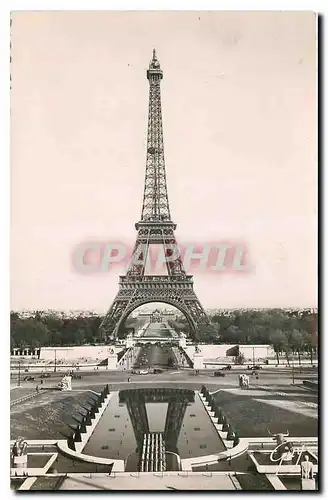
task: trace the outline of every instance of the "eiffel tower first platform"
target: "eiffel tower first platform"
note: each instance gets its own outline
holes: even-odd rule
[[[147,71],[147,78],[149,82],[149,103],[147,149],[145,181],[141,218],[135,225],[138,232],[131,260],[126,275],[119,278],[119,290],[111,307],[104,318],[100,326],[100,330],[103,337],[108,339],[116,337],[120,327],[133,310],[144,304],[152,302],[163,302],[174,306],[184,314],[189,324],[191,335],[194,339],[198,339],[197,325],[202,324],[209,324],[210,322],[193,289],[193,277],[185,272],[176,241],[175,234],[176,225],[171,219],[167,190],[164,153],[160,84],[163,74],[154,49],[153,56]],[[148,251],[151,244],[162,245],[164,259],[167,270],[167,275],[145,275]]]

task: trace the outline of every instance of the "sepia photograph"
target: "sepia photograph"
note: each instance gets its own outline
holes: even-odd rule
[[[106,10],[13,10],[10,14],[10,196],[10,487],[13,492],[86,491],[192,491],[279,492],[320,490],[319,452],[318,241],[318,61],[319,15],[314,11]]]

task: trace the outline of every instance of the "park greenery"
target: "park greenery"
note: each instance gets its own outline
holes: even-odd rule
[[[269,344],[274,348],[278,364],[280,354],[284,353],[289,363],[289,355],[297,354],[300,360],[302,353],[308,353],[311,359],[316,356],[318,347],[317,324],[317,314],[313,314],[309,310],[301,311],[293,311],[281,309],[265,309],[261,310],[236,310],[212,315],[210,325],[199,326],[198,341],[206,343],[227,344],[250,344],[254,345]],[[105,340],[101,337],[99,326],[103,318],[99,315],[89,314],[68,315],[64,313],[55,312],[37,311],[22,315],[12,311],[10,315],[11,339],[11,348],[37,347],[46,346],[71,346],[101,343]],[[145,320],[129,317],[120,333],[120,337],[124,337],[132,329],[137,330]],[[190,333],[187,320],[182,317],[174,320],[169,320],[169,325],[178,332]]]
[[[308,310],[301,311],[297,310],[271,309],[254,310],[236,310],[229,313],[216,314],[211,317],[212,325],[200,326],[199,331],[199,340],[206,343],[229,344],[271,345],[275,351],[278,364],[280,352],[285,354],[289,364],[289,353],[298,355],[299,359],[302,353],[308,353],[311,359],[317,354],[318,342],[318,335],[317,314],[313,314]],[[179,322],[169,321],[171,327],[178,331],[188,332],[188,325],[186,320],[180,318]]]

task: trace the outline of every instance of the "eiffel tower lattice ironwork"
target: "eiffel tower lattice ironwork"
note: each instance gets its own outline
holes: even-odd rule
[[[174,233],[176,225],[171,219],[167,190],[164,153],[160,84],[163,74],[154,49],[152,58],[147,71],[147,78],[149,82],[149,103],[147,149],[145,181],[141,218],[135,225],[138,232],[132,258],[126,275],[119,278],[119,290],[111,307],[104,318],[100,326],[100,330],[105,338],[115,337],[120,326],[134,309],[149,302],[164,302],[178,308],[185,316],[189,324],[192,336],[197,339],[197,325],[202,323],[209,324],[210,322],[193,289],[193,277],[185,272]],[[167,275],[145,275],[148,252],[151,244],[161,245],[163,250],[163,259],[167,268]]]

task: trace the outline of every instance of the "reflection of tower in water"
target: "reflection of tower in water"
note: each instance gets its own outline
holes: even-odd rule
[[[162,388],[164,389],[143,389],[120,391],[119,395],[120,403],[125,403],[128,410],[137,443],[138,463],[138,470],[155,472],[167,470],[166,453],[177,455],[177,443],[185,413],[188,403],[194,402],[194,392],[187,390]],[[165,425],[163,432],[150,432],[146,406],[147,403],[168,403]]]

